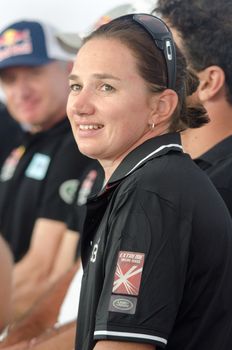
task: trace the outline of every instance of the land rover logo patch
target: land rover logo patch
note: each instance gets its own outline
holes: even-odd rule
[[[133,303],[129,300],[121,298],[119,299],[117,299],[113,301],[113,305],[116,309],[128,311],[132,309],[133,307]]]
[[[136,297],[122,296],[124,295],[118,296],[120,295],[112,295],[110,300],[109,311],[122,313],[129,314],[134,314],[136,309],[137,299]]]

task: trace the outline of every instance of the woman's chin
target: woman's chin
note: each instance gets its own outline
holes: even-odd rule
[[[92,148],[93,147],[88,147],[80,145],[78,145],[79,151],[84,155],[90,158],[94,159],[98,159],[99,154],[97,154],[99,153],[95,151],[97,150]]]

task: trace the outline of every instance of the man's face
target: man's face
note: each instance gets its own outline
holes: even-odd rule
[[[66,103],[69,89],[68,84],[68,69],[67,64],[56,61],[53,62],[42,66],[32,67],[13,67],[4,69],[1,73],[1,80],[2,86],[6,99],[6,103],[10,113],[20,123],[29,125],[34,131],[41,130],[45,130],[57,122],[65,113]]]

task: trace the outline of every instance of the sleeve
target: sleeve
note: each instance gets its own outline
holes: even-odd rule
[[[38,217],[41,217],[56,220],[67,223],[74,199],[76,191],[77,191],[83,174],[86,168],[91,164],[92,160],[80,153],[71,134],[69,138],[68,138],[62,143],[53,157],[51,162],[43,189],[42,197],[41,197]]]
[[[183,292],[187,266],[190,235],[190,224],[184,220],[180,223],[176,208],[156,194],[141,190],[133,190],[122,197],[117,203],[114,219],[109,219],[109,234],[105,250],[104,279],[103,288],[97,308],[95,331],[94,335],[95,339],[106,339],[122,341],[130,341],[140,343],[150,343],[162,348],[166,346],[177,315]]]

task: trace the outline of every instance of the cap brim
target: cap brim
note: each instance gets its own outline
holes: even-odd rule
[[[44,65],[50,63],[54,61],[53,59],[37,57],[33,56],[33,58],[30,54],[30,56],[24,56],[18,57],[20,56],[11,57],[0,62],[0,70],[7,68],[13,67],[26,66],[37,66]]]
[[[82,40],[80,36],[76,33],[60,33],[56,35],[57,38],[63,46],[65,45],[64,49],[65,48],[67,50],[77,50],[81,47],[82,43]]]

